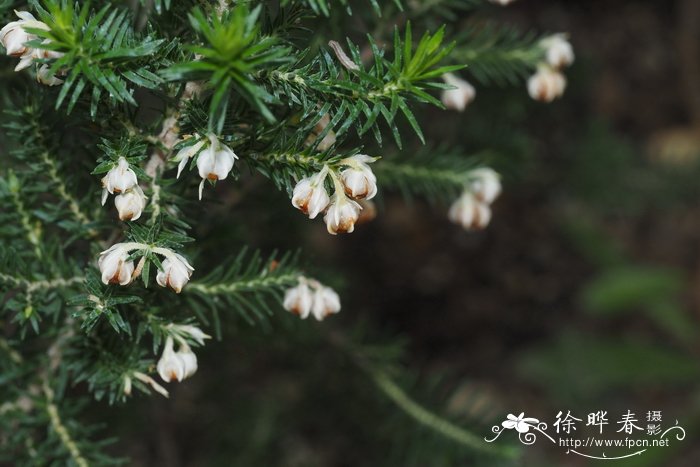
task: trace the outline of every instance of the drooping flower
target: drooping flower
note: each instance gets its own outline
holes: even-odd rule
[[[207,141],[202,139],[193,144],[180,149],[176,155],[173,159],[174,161],[179,163],[178,165],[178,169],[176,178],[179,178],[182,172],[186,166],[191,157],[195,156],[202,149],[206,142]],[[195,137],[199,137],[196,134]]]
[[[98,265],[101,273],[101,279],[104,284],[113,284],[126,285],[131,282],[134,269],[134,265],[133,261],[128,261],[129,253],[121,243],[117,243],[108,249],[102,252],[98,261]]]
[[[202,179],[199,189],[199,198],[201,201],[204,184],[206,180],[214,181],[226,179],[234,165],[235,161],[238,157],[229,147],[221,143],[215,135],[211,134],[208,136],[211,146],[201,151],[197,159],[197,166],[199,174]]]
[[[116,196],[114,202],[119,214],[120,221],[135,221],[139,219],[146,205],[146,197],[141,188],[137,184],[134,187]]]
[[[303,319],[306,319],[310,314],[313,302],[313,296],[305,278],[300,278],[300,283],[296,286],[286,290],[283,302],[283,307],[288,311],[299,316]]]
[[[562,73],[548,66],[541,66],[535,74],[528,79],[527,87],[530,97],[536,100],[546,102],[550,102],[563,95],[566,85],[566,79]]]
[[[184,378],[191,377],[197,371],[198,367],[197,359],[196,355],[188,345],[182,343],[176,354],[182,361],[184,365]]]
[[[137,176],[133,169],[131,169],[128,162],[124,157],[120,157],[117,162],[117,165],[114,167],[103,177],[102,182],[104,188],[103,193],[102,204],[104,205],[108,193],[112,194],[124,192],[132,188],[137,185]]]
[[[465,230],[483,229],[489,224],[491,217],[491,209],[487,204],[480,201],[469,191],[465,191],[451,206],[448,213],[448,217],[452,222],[461,225]]]
[[[287,289],[283,304],[285,309],[298,316],[303,320],[312,315],[320,322],[328,316],[339,312],[341,308],[340,299],[337,293],[332,289],[325,286],[316,280],[300,276],[298,285]]]
[[[575,57],[572,45],[567,39],[566,34],[556,34],[542,40],[541,45],[545,50],[545,57],[548,64],[557,69],[559,69],[571,65],[574,61]]]
[[[296,208],[300,210],[310,218],[314,219],[319,213],[324,211],[330,202],[330,198],[324,186],[325,181],[328,170],[325,166],[321,171],[309,177],[305,177],[298,182],[294,188],[291,202]]]
[[[498,197],[502,190],[501,186],[500,177],[497,172],[489,168],[481,168],[472,171],[470,175],[472,179],[471,184],[471,190],[477,199],[477,200],[487,204],[491,204]]]
[[[157,364],[157,370],[160,376],[165,382],[182,381],[185,377],[187,368],[185,360],[173,350],[173,337],[167,337],[162,355]]]
[[[46,24],[38,20],[30,13],[26,11],[15,11],[15,14],[20,18],[18,21],[10,22],[0,30],[0,42],[6,50],[7,56],[20,57],[27,54],[31,55],[31,49],[24,44],[30,41],[36,39],[36,36],[27,32],[24,27],[49,30],[49,28]]]
[[[355,199],[372,199],[377,193],[377,180],[369,164],[374,162],[378,159],[367,155],[358,154],[349,158],[344,159],[339,163],[347,167],[340,173],[340,177],[347,195]]]
[[[475,88],[470,83],[463,79],[452,73],[447,73],[441,77],[447,84],[452,86],[456,89],[447,89],[442,91],[441,96],[441,100],[444,106],[448,109],[463,112],[471,101],[475,98],[476,94]]]
[[[169,287],[177,293],[180,293],[182,289],[188,282],[194,269],[187,261],[184,257],[176,253],[170,253],[162,262],[162,270],[159,271],[156,277],[157,283],[163,287]]]
[[[327,227],[328,232],[333,235],[340,233],[353,233],[355,224],[358,220],[361,207],[357,202],[347,197],[345,193],[336,191],[332,198],[331,203],[328,208],[324,217]]]
[[[337,293],[331,288],[319,284],[313,296],[312,312],[315,318],[320,322],[328,316],[339,312],[341,308],[340,299]]]

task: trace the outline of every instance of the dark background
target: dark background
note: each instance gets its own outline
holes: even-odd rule
[[[494,206],[494,221],[484,232],[468,233],[447,222],[446,207],[415,200],[407,204],[398,194],[383,193],[377,219],[348,236],[330,237],[321,222],[307,222],[285,205],[285,193],[270,192],[269,185],[248,181],[243,192],[230,193],[231,202],[207,212],[211,220],[223,215],[246,219],[237,229],[264,248],[299,245],[322,279],[341,290],[344,311],[323,326],[358,336],[363,343],[403,343],[401,362],[410,372],[407,390],[430,408],[484,436],[509,413],[525,412],[551,424],[560,409],[584,418],[589,411],[608,410],[612,432],[620,415],[630,409],[642,420],[648,410],[663,410],[665,427],[677,421],[687,429],[688,438],[622,465],[698,465],[700,458],[697,430],[700,424],[697,312],[700,298],[700,192],[697,177],[700,172],[700,1],[578,1],[520,0],[506,8],[490,8],[486,15],[518,25],[519,29],[570,33],[577,61],[566,73],[569,85],[563,98],[547,106],[530,100],[524,88],[477,87],[477,99],[464,114],[429,111],[418,116],[429,139],[474,150],[493,147],[500,155],[492,165],[504,175],[504,192]],[[392,423],[407,425],[414,422],[379,395],[372,382],[316,331],[316,326],[288,321],[269,329],[235,326],[232,337],[208,345],[201,355],[198,376],[172,388],[171,400],[144,399],[110,410],[110,430],[122,438],[113,450],[132,457],[135,465],[431,465],[442,465],[440,451],[411,455],[411,448],[433,435],[419,430],[413,439],[391,430]],[[524,450],[521,465],[587,465],[585,460],[539,442]],[[262,216],[246,196],[279,203],[282,212]],[[213,249],[228,236],[215,237],[215,220],[206,232]],[[471,465],[476,461],[467,455],[446,465]],[[483,458],[482,465],[501,465]]]

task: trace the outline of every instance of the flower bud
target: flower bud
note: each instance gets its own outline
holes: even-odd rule
[[[156,277],[157,283],[163,287],[169,287],[177,293],[180,293],[183,287],[187,284],[194,269],[187,261],[184,257],[176,253],[171,254],[162,261],[162,270],[159,271]]]
[[[175,353],[173,349],[173,341],[172,337],[167,337],[162,355],[157,364],[157,370],[161,378],[166,382],[171,382],[175,380],[179,382],[183,380],[186,376],[187,369],[187,365],[182,356]]]
[[[498,197],[501,192],[501,187],[500,176],[493,170],[489,168],[481,168],[471,171],[470,176],[472,179],[470,188],[477,200],[483,203],[490,204]]]
[[[313,302],[312,293],[304,278],[302,278],[299,285],[286,290],[283,302],[283,307],[288,311],[299,316],[303,319],[306,319],[310,314]]]
[[[377,159],[366,155],[359,154],[343,160],[340,163],[349,167],[340,173],[340,177],[347,195],[355,199],[364,199],[371,200],[377,193],[377,180],[372,170],[368,164],[373,162]]]
[[[488,205],[477,200],[472,193],[467,191],[462,194],[459,199],[454,202],[450,208],[448,213],[448,217],[452,222],[460,225],[467,230],[483,229],[489,224],[491,217],[491,211]]]
[[[312,312],[315,318],[319,321],[321,321],[328,316],[339,312],[341,308],[340,300],[338,294],[333,289],[319,284],[319,286],[314,293],[313,298]]]
[[[141,215],[146,205],[146,197],[141,188],[137,184],[133,188],[116,196],[114,202],[119,214],[120,221],[136,221]]]
[[[130,167],[128,162],[123,156],[118,159],[117,165],[110,170],[102,180],[104,189],[111,194],[124,192],[134,187],[137,183],[137,178],[135,172]]]
[[[575,57],[572,45],[567,40],[565,34],[556,34],[542,40],[541,44],[545,49],[545,57],[548,64],[557,69],[559,69],[571,65],[574,61]]]
[[[119,243],[102,252],[98,261],[98,265],[101,273],[101,279],[104,284],[115,284],[126,285],[131,282],[134,269],[134,265],[133,261],[127,261],[129,254],[127,250],[123,248],[122,244]]]
[[[324,211],[330,202],[330,198],[324,186],[327,170],[325,167],[322,171],[309,177],[304,178],[297,183],[293,191],[292,202],[293,206],[300,210],[310,218],[314,219],[319,213]]]
[[[6,50],[6,54],[10,56],[19,57],[31,50],[23,44],[37,38],[35,35],[30,34],[25,31],[24,27],[38,28],[48,30],[48,26],[44,23],[37,20],[31,13],[24,11],[14,11],[20,20],[9,23],[0,30],[0,43]]]
[[[199,198],[201,201],[204,183],[207,179],[212,181],[223,180],[227,177],[234,165],[235,160],[239,157],[227,146],[220,143],[215,135],[208,135],[211,145],[207,148],[201,151],[197,159],[197,165],[199,174],[202,179],[199,190]]]
[[[445,82],[447,84],[455,87],[455,89],[447,89],[442,91],[441,96],[441,100],[444,106],[448,109],[463,112],[471,101],[475,98],[476,92],[473,86],[466,81],[451,73],[447,73],[441,77]]]
[[[562,73],[548,67],[541,67],[536,74],[530,77],[527,84],[529,95],[536,100],[546,102],[550,102],[563,94],[566,86],[566,79]]]
[[[333,235],[340,233],[353,233],[355,224],[359,217],[359,213],[361,209],[360,205],[355,201],[347,198],[344,193],[340,193],[336,192],[330,205],[324,217],[327,227],[328,232]]]

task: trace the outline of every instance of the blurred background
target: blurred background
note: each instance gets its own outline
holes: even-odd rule
[[[342,290],[343,312],[319,326],[283,317],[266,328],[232,324],[227,339],[205,346],[197,376],[173,388],[170,400],[141,399],[119,408],[107,408],[110,430],[121,439],[111,450],[132,457],[133,465],[156,466],[242,465],[319,466],[394,465],[588,465],[588,460],[542,444],[523,449],[519,461],[495,459],[466,452],[417,424],[379,392],[375,383],[332,338],[336,332],[351,336],[367,352],[400,368],[395,375],[409,394],[427,407],[483,437],[509,413],[525,413],[551,424],[560,410],[584,418],[589,411],[607,410],[612,428],[620,415],[630,409],[641,419],[650,410],[662,410],[664,427],[679,421],[689,436],[669,449],[656,449],[618,465],[700,466],[700,444],[694,435],[700,427],[700,379],[698,333],[700,290],[700,4],[697,0],[609,1],[520,0],[505,8],[493,7],[479,14],[514,24],[522,30],[569,32],[578,60],[567,72],[568,87],[563,98],[549,105],[531,101],[524,86],[503,88],[477,86],[477,98],[463,114],[430,110],[418,116],[428,138],[471,153],[488,148],[500,155],[488,162],[503,175],[504,192],[494,206],[494,221],[484,232],[468,233],[448,222],[445,207],[416,199],[407,204],[399,193],[383,193],[377,219],[348,236],[330,237],[321,222],[308,222],[287,206],[287,197],[250,178],[240,192],[222,185],[230,200],[204,214],[213,221],[194,237],[211,239],[212,251],[236,234],[253,240],[264,249],[299,246],[322,280]],[[256,209],[259,199],[281,206],[264,218]],[[230,230],[221,235],[217,222]]]

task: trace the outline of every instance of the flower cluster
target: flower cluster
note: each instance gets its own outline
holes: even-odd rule
[[[115,166],[101,179],[103,188],[101,204],[104,205],[109,194],[116,194],[114,202],[119,214],[119,218],[123,221],[135,221],[140,217],[146,205],[146,197],[143,191],[139,186],[136,174],[124,157],[120,157]]]
[[[166,382],[180,381],[191,376],[198,370],[197,357],[186,340],[195,341],[199,346],[204,345],[204,340],[212,338],[196,326],[190,325],[183,325],[169,324],[164,328],[169,334],[166,339],[162,355],[157,364],[157,370],[161,378]],[[179,347],[177,351],[174,350],[175,339],[178,343]]]
[[[460,225],[467,230],[483,229],[488,225],[491,219],[492,215],[490,206],[500,194],[501,190],[500,176],[490,168],[480,168],[471,172],[469,178],[470,180],[462,194],[451,206],[448,213],[448,218],[453,222]]]
[[[298,285],[287,290],[284,298],[283,305],[286,310],[305,320],[311,313],[319,322],[328,316],[339,312],[341,308],[340,300],[338,294],[332,289],[323,285],[316,280],[300,276]]]
[[[563,95],[566,85],[566,78],[561,72],[562,69],[572,64],[575,58],[572,45],[568,41],[565,34],[556,34],[542,40],[540,46],[544,49],[545,55],[545,61],[539,64],[537,71],[528,81],[528,93],[533,99],[545,102],[550,102]]]
[[[192,137],[197,141],[184,147],[175,155],[174,161],[178,163],[178,170],[177,177],[178,179],[191,157],[197,157],[196,163],[199,174],[202,180],[199,186],[199,198],[201,201],[205,181],[215,182],[226,179],[234,166],[235,161],[238,157],[231,148],[221,143],[215,134],[209,134],[205,139],[196,134]]]
[[[365,155],[359,154],[342,160],[337,164],[344,169],[339,171],[326,165],[318,172],[299,181],[293,191],[292,204],[313,220],[320,213],[325,213],[324,218],[329,233],[334,235],[338,233],[351,233],[360,216],[362,207],[357,201],[372,199],[377,193],[377,180],[369,164],[374,162],[378,159]],[[329,176],[333,184],[334,192],[331,197],[326,190],[325,182]]]
[[[6,55],[21,59],[15,68],[15,71],[20,71],[29,67],[38,60],[40,65],[37,71],[37,80],[42,84],[54,86],[64,82],[51,73],[49,65],[43,62],[44,60],[61,58],[63,53],[49,50],[37,47],[33,48],[26,45],[27,42],[33,41],[38,39],[36,35],[30,33],[24,28],[30,28],[47,30],[50,28],[46,24],[36,19],[31,13],[24,11],[15,11],[15,14],[21,19],[9,23],[0,30],[0,43],[6,50]],[[47,46],[50,42],[46,40],[41,43]]]
[[[447,73],[441,77],[446,84],[452,86],[454,89],[447,89],[442,91],[441,96],[441,100],[444,106],[448,109],[463,112],[471,101],[475,98],[476,94],[475,88],[468,82],[452,73]]]
[[[104,284],[112,284],[127,285],[139,276],[145,262],[144,255],[136,268],[131,257],[133,251],[151,252],[164,257],[155,281],[162,287],[168,287],[180,294],[182,289],[188,282],[194,269],[183,256],[167,248],[153,247],[139,243],[117,243],[101,253],[98,264],[101,274],[101,279]]]

